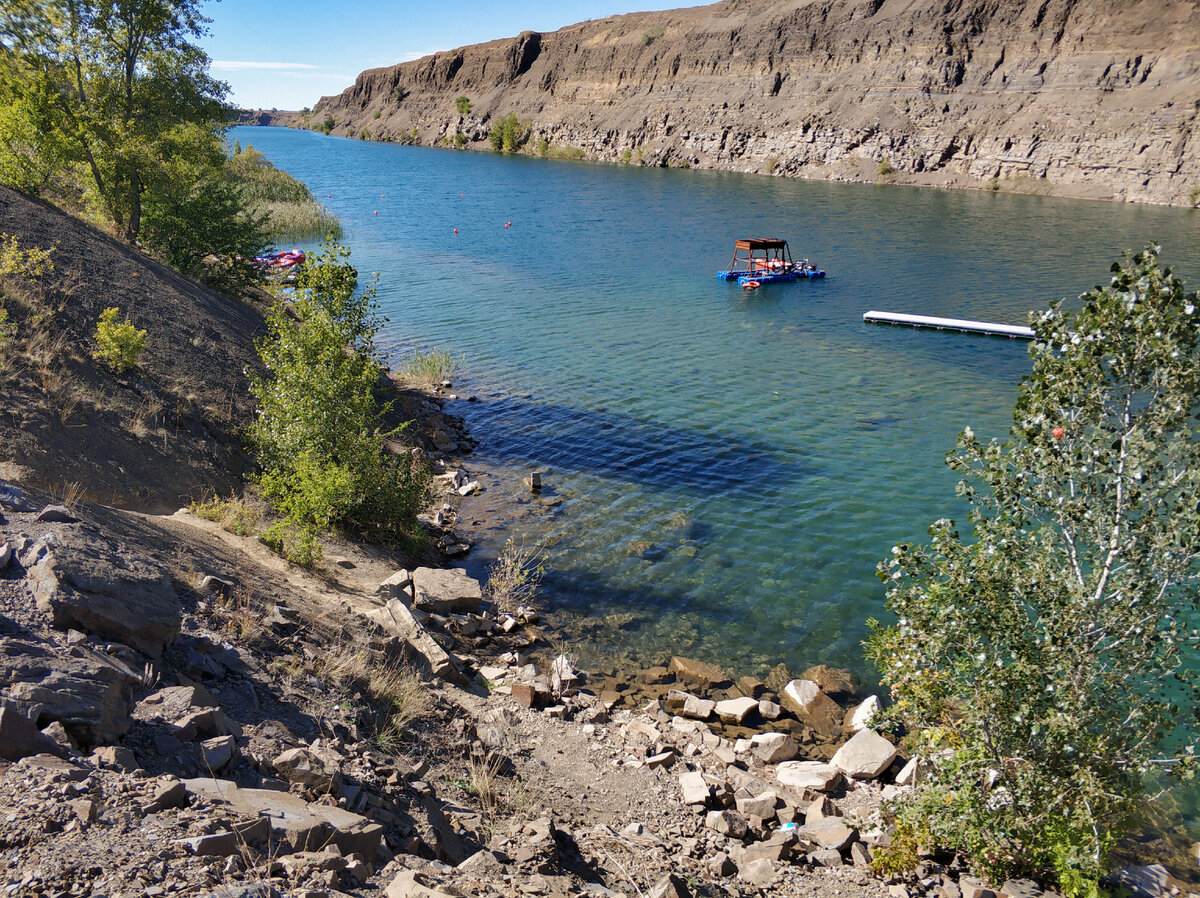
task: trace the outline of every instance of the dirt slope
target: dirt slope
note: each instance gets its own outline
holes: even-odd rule
[[[89,498],[110,504],[147,511],[169,511],[206,492],[230,493],[251,466],[237,431],[249,422],[252,407],[245,372],[259,366],[252,341],[265,330],[261,310],[200,286],[94,228],[28,196],[0,187],[0,233],[15,236],[21,249],[51,249],[54,271],[35,284],[0,280],[5,305],[19,328],[13,347],[0,358],[0,463],[10,476],[60,492],[78,483]],[[110,305],[149,335],[140,369],[120,377],[91,358],[96,319]]]
[[[578,147],[589,159],[724,169],[812,178],[971,187],[1186,205],[1200,201],[1200,6],[1189,0],[726,0],[709,6],[604,18],[543,34],[531,32],[362,73],[351,88],[316,104],[310,122],[335,119],[334,134],[429,144],[451,142],[457,132],[482,142],[493,122],[511,111],[532,122],[531,146]],[[458,95],[472,101],[468,116],[455,112]]]

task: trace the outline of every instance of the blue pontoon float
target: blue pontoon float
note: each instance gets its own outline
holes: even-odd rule
[[[825,278],[825,271],[817,268],[806,259],[799,263],[793,261],[786,240],[774,238],[753,238],[735,240],[735,252],[727,270],[718,272],[718,278],[725,280],[737,280],[744,289],[753,289],[768,284],[795,281],[801,278]]]

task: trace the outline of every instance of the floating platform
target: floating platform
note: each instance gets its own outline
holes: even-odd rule
[[[863,314],[864,322],[931,328],[1014,338],[1031,339],[1036,335],[1030,327],[970,320],[877,311],[869,311]]]

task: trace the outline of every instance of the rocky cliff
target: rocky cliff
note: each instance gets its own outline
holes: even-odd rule
[[[1200,4],[1192,0],[727,0],[709,6],[597,19],[545,34],[531,32],[362,73],[342,95],[323,98],[307,119],[314,127],[333,118],[333,134],[408,142],[479,145],[496,120],[512,112],[532,126],[526,149],[647,165],[713,168],[809,178],[985,188],[1196,206],[1200,192]],[[471,112],[458,114],[457,97],[467,97]]]

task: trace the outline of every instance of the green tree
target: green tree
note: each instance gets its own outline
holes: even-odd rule
[[[192,40],[204,35],[208,20],[200,14],[200,0],[20,0],[0,13],[0,58],[0,99],[37,112],[43,127],[88,173],[92,192],[101,208],[127,240],[137,240],[142,226],[143,196],[163,169],[169,135],[182,125],[199,124],[214,132],[225,126],[229,113],[223,101],[228,87],[208,76],[208,57]]]
[[[489,140],[495,152],[514,153],[519,151],[529,139],[530,133],[530,122],[520,122],[514,112],[510,112],[506,117],[497,121],[489,131]]]
[[[268,317],[268,334],[257,346],[269,373],[266,378],[252,378],[252,390],[261,410],[250,432],[262,470],[260,482],[264,494],[283,514],[283,519],[267,531],[263,538],[293,560],[310,564],[320,558],[319,532],[341,526],[363,535],[388,541],[411,542],[419,533],[416,517],[428,501],[429,474],[411,455],[387,453],[384,443],[406,426],[385,431],[383,424],[385,411],[373,394],[381,372],[372,341],[381,322],[374,307],[374,289],[358,290],[358,273],[349,262],[349,250],[328,243],[317,260],[304,264],[297,273],[295,299],[291,304],[277,303]]]
[[[1076,309],[1059,302],[1034,317],[1033,370],[1020,389],[1009,441],[984,443],[965,430],[947,464],[965,476],[957,490],[969,503],[973,538],[964,538],[949,519],[932,524],[929,546],[897,546],[880,571],[897,624],[877,629],[868,646],[895,698],[894,715],[916,729],[916,752],[930,764],[929,785],[898,806],[902,832],[909,841],[934,842],[967,852],[976,866],[997,878],[1021,871],[1054,876],[1069,894],[1093,894],[1110,846],[1124,832],[1154,770],[1191,771],[1192,734],[1180,730],[1197,698],[1197,580],[1200,573],[1200,443],[1196,435],[1200,398],[1200,321],[1197,297],[1159,263],[1157,246],[1114,264],[1112,281],[1081,296]]]
[[[252,209],[245,187],[229,171],[254,151],[248,149],[227,162],[220,138],[200,126],[182,126],[163,138],[163,161],[154,171],[155,176],[146,193],[141,240],[155,254],[181,273],[234,293],[262,279],[250,261],[268,246],[268,215]]]
[[[459,115],[466,115],[470,113],[471,109],[471,103],[468,97],[461,95],[455,98],[455,107]]]

